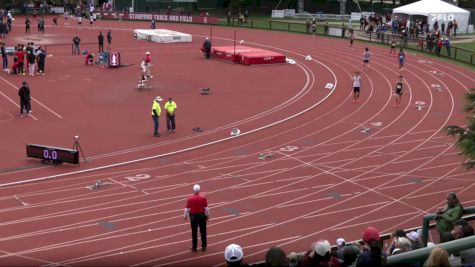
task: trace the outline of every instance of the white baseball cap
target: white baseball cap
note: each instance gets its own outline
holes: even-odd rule
[[[158,96],[155,98],[156,99],[154,100],[159,102],[163,100],[160,96]]]
[[[225,260],[228,262],[237,262],[243,259],[243,255],[244,257],[242,247],[236,244],[231,244],[226,247],[224,253]]]
[[[194,193],[199,193],[200,191],[200,185],[196,184],[193,186],[193,189]]]
[[[339,246],[344,246],[346,243],[345,239],[341,238],[339,238],[336,240],[336,244]]]
[[[314,247],[315,253],[321,256],[324,256],[331,251],[331,244],[326,240],[320,240],[318,241],[317,241]]]

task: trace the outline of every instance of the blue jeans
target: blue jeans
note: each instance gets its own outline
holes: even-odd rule
[[[154,135],[157,135],[158,134],[159,122],[159,116],[155,115],[152,115],[152,118],[154,122]]]
[[[6,56],[4,57],[3,58],[3,69],[9,68],[8,67],[8,57]]]

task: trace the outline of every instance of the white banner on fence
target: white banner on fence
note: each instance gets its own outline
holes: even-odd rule
[[[272,10],[272,14],[271,17],[274,18],[284,18],[284,10]]]
[[[332,36],[334,36],[341,37],[342,35],[342,29],[338,28],[329,28],[329,30],[328,34]]]
[[[283,10],[284,12],[284,17],[295,17],[295,9],[285,9]]]

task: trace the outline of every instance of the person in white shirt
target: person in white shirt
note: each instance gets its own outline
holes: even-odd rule
[[[359,102],[360,89],[361,85],[361,76],[360,76],[358,71],[356,71],[353,77],[353,103]]]

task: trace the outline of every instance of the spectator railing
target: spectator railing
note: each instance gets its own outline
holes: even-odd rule
[[[387,262],[386,262],[388,266],[404,263],[411,263],[424,262],[432,251],[433,247],[426,247],[424,248],[418,249],[387,257]],[[475,236],[471,236],[444,243],[437,245],[443,248],[449,252],[449,254],[455,253],[460,251],[468,249],[475,248]]]
[[[436,54],[435,46],[437,45],[438,40],[434,40],[432,45],[428,44],[426,38],[425,34],[414,37],[409,36],[405,37],[399,34],[392,34],[390,30],[383,33],[381,33],[374,31],[361,31],[353,28],[355,39],[387,45],[391,44],[392,39],[396,40],[397,48],[401,47],[414,50],[418,50],[425,53]],[[225,25],[235,27],[253,28],[271,30],[276,30],[301,33],[310,33],[305,22],[294,22],[259,19],[253,19],[241,20],[235,17],[231,18],[221,20],[220,25]],[[452,59],[473,65],[475,65],[475,51],[455,46],[450,44],[449,48],[443,45],[438,56]],[[317,27],[317,35],[326,35],[324,29],[324,25],[322,22],[318,22]],[[343,38],[349,38],[349,29],[346,28]],[[328,28],[338,28],[333,25],[329,25]],[[450,38],[453,42],[453,38]]]
[[[423,217],[422,225],[422,229],[421,240],[424,244],[426,247],[428,240],[428,238],[429,228],[434,227],[435,227],[435,223],[431,223],[431,221],[434,221],[437,215],[436,213],[432,214],[428,214]],[[468,208],[464,208],[464,212],[465,216],[462,217],[466,220],[470,220],[475,219],[475,207],[470,207]],[[475,247],[475,242],[474,245]]]
[[[430,253],[431,249],[429,248],[424,248],[388,257],[388,265],[396,264],[399,263],[416,262],[424,261]],[[464,238],[465,242],[457,242],[454,241],[443,243],[442,246],[450,252],[456,252],[475,247],[475,242],[473,239],[475,236]],[[436,214],[430,214],[423,217],[422,224],[422,234],[421,239],[426,247],[427,244],[428,234],[430,228],[435,228],[435,223],[429,223],[435,219]],[[475,219],[475,207],[469,207],[464,209],[464,215],[462,218],[468,221]],[[380,242],[383,243],[391,239],[392,235],[391,233],[380,234]],[[254,267],[265,266],[265,261],[261,261],[248,265]],[[405,229],[403,230],[407,233],[421,229],[420,225],[419,227]],[[356,241],[347,242],[347,244],[351,244],[358,243],[363,244],[363,240],[354,240]],[[331,251],[335,254],[337,250],[337,246],[333,246]],[[300,259],[304,257],[305,252],[300,253]],[[448,248],[444,247],[448,244]],[[418,252],[423,249],[425,251]],[[407,258],[402,256],[407,255]]]

